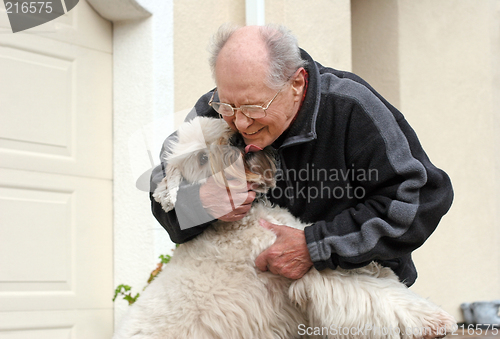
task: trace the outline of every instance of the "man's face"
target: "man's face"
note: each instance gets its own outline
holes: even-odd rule
[[[244,140],[247,145],[252,144],[262,148],[270,145],[288,128],[296,113],[300,104],[301,97],[298,96],[296,87],[292,78],[290,82],[286,83],[285,85],[266,111],[266,116],[258,119],[252,119],[245,116],[240,110],[236,110],[234,115],[230,117],[224,117],[224,119],[233,130],[237,131],[243,136]],[[270,89],[265,83],[267,65],[262,65],[255,67],[244,67],[242,64],[242,68],[232,73],[230,68],[216,67],[217,87],[220,102],[231,104],[234,108],[243,105],[255,105],[266,106],[280,89]]]

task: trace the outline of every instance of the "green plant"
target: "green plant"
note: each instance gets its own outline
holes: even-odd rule
[[[118,296],[118,295],[122,295],[124,300],[128,301],[129,305],[133,304],[138,298],[141,295],[138,293],[133,297],[130,291],[131,287],[127,285],[121,284],[115,290],[114,296],[112,300],[115,301]]]
[[[140,295],[138,292],[134,297],[131,291],[132,287],[124,284],[120,284],[115,290],[114,296],[112,300],[115,301],[118,296],[122,296],[122,298],[128,302],[129,306],[136,302]],[[157,276],[162,270],[164,264],[168,264],[173,256],[169,255],[163,255],[163,254],[159,256],[160,261],[157,265],[155,269],[151,272],[149,277],[147,281],[147,285],[143,288],[143,292],[147,287]],[[175,246],[178,247],[178,244]]]

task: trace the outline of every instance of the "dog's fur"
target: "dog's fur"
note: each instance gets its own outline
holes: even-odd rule
[[[456,328],[455,320],[439,307],[413,293],[402,284],[391,270],[374,263],[360,269],[348,270],[341,269],[317,271],[314,267],[302,278],[295,281],[256,269],[254,261],[258,255],[275,241],[276,235],[260,226],[258,221],[262,218],[274,223],[302,229],[306,226],[284,209],[261,201],[255,202],[249,213],[239,221],[230,223],[217,221],[194,239],[179,246],[170,262],[130,309],[114,338],[157,339],[208,339],[327,338],[365,338],[429,338],[440,337]],[[222,119],[196,118],[190,122],[183,124],[178,132],[178,140],[172,147],[171,153],[166,155],[168,162],[165,178],[154,193],[154,197],[167,212],[175,206],[177,188],[183,178],[192,183],[202,182],[209,176],[231,166],[239,157],[243,157],[247,180],[256,183],[263,192],[275,183],[269,173],[274,171],[273,155],[266,150],[245,156],[241,148],[227,147],[235,136]],[[230,176],[237,176],[239,171],[235,169]]]

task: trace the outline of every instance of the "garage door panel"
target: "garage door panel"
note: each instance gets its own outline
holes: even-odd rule
[[[26,329],[19,330],[5,331],[4,333],[0,332],[0,336],[1,334],[3,339],[26,339],[31,338],[36,339],[66,339],[71,338],[73,328],[44,328],[40,329],[34,329],[24,330]]]
[[[38,171],[112,179],[112,151],[111,146],[112,112],[112,75],[110,71],[112,66],[112,55],[26,34],[20,37],[13,34],[0,34],[0,74],[7,74],[9,81],[0,81],[0,102],[5,105],[2,108],[2,124],[0,124],[0,166],[7,168],[27,169]]]
[[[16,36],[27,35],[34,35],[46,38],[101,51],[109,54],[112,53],[112,23],[99,16],[86,1],[80,0],[75,8],[64,15],[46,23],[32,28],[28,30],[15,33]],[[4,2],[0,0],[0,33],[12,33],[6,12]]]
[[[72,210],[72,198],[71,193],[67,193],[15,187],[0,187],[0,213],[4,225],[0,230],[0,281],[7,283],[18,283],[19,287],[28,283],[67,283],[70,277],[71,261],[71,245],[72,224],[71,220]],[[11,257],[16,257],[15,261],[10,260]]]
[[[75,338],[110,338],[113,330],[113,308],[112,195],[112,24],[98,15],[84,0],[80,0],[77,6],[67,14],[47,23],[19,33],[12,34],[3,4],[0,0],[0,338],[44,339]]]
[[[2,103],[2,109],[9,114],[0,125],[0,147],[29,152],[71,156],[72,124],[74,112],[71,108],[72,78],[72,61],[61,58],[46,55],[13,47],[0,47],[0,74],[11,81],[1,81],[0,86],[0,99]]]
[[[99,310],[94,310],[53,311],[43,312],[20,312],[16,314],[0,312],[0,338],[5,339],[60,339],[76,338],[109,339],[112,332],[112,327],[113,315],[111,310]]]
[[[111,182],[106,180],[5,169],[0,169],[0,215],[2,219],[2,226],[0,230],[0,311],[23,311],[35,309],[88,308],[112,308],[112,242],[111,213]]]

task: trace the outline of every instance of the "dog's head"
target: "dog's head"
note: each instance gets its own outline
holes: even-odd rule
[[[257,192],[264,193],[275,184],[275,174],[276,170],[273,153],[268,149],[257,152],[245,154],[245,145],[241,135],[231,130],[224,120],[204,117],[197,117],[190,121],[184,123],[178,128],[177,139],[171,146],[170,152],[163,155],[167,163],[166,176],[153,195],[157,201],[161,203],[165,210],[171,210],[175,204],[177,190],[183,179],[189,183],[204,183],[211,175],[220,186],[227,186],[230,179],[232,183],[239,182],[239,186],[246,186],[247,181],[252,183],[252,189]]]

